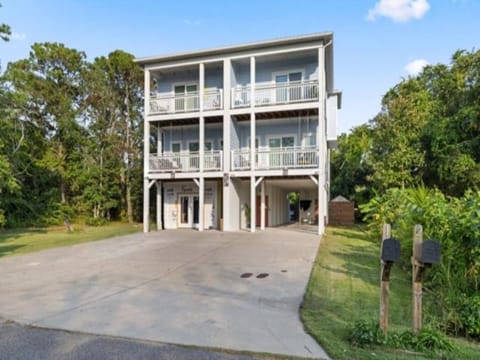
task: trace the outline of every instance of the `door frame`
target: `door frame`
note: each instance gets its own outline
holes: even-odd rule
[[[198,199],[198,206],[200,206],[199,201],[199,193],[178,193],[178,209],[177,228],[198,228],[199,223],[194,223],[194,198],[197,197]],[[186,196],[188,205],[187,213],[188,219],[188,223],[185,224],[181,222],[182,210],[182,203],[181,198]]]

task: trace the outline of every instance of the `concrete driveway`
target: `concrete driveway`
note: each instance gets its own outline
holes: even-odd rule
[[[327,356],[314,340],[304,332],[298,311],[319,243],[319,236],[282,229],[270,229],[255,234],[245,233],[198,232],[190,230],[180,230],[138,234],[7,258],[0,259],[0,317],[39,326],[173,343],[320,358]],[[249,277],[240,277],[246,273],[254,274]],[[256,278],[260,274],[269,274],[263,278]]]

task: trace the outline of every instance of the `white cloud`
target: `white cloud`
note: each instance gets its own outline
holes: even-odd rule
[[[184,19],[183,22],[184,24],[194,26],[200,25],[200,20],[194,20],[188,19]]]
[[[369,10],[367,17],[368,20],[373,21],[378,17],[386,17],[391,19],[395,22],[405,22],[414,19],[420,19],[427,13],[430,7],[428,0],[379,0],[372,9]]]
[[[417,59],[408,63],[404,68],[408,75],[410,75],[414,76],[418,74],[422,71],[425,66],[429,65],[429,63],[424,59]]]
[[[20,40],[25,40],[27,36],[25,35],[27,34],[21,33],[12,32],[11,36],[10,34],[10,39],[13,40],[17,40],[22,41]]]

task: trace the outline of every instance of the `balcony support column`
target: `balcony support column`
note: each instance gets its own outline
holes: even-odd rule
[[[256,59],[253,55],[251,58],[250,56],[250,92],[251,90],[250,99],[250,106],[252,110],[255,105],[255,94],[256,74]]]
[[[318,234],[321,235],[324,233],[325,227],[326,199],[326,192],[325,188],[326,180],[325,178],[326,174],[326,153],[327,149],[326,144],[326,120],[325,122],[326,88],[325,61],[325,49],[323,43],[318,49],[318,94],[319,98],[318,109],[317,144],[318,150],[318,202],[317,206],[318,218]]]
[[[146,233],[149,231],[149,180],[148,176],[149,172],[150,144],[150,124],[148,120],[149,105],[150,87],[150,71],[145,70],[144,75],[145,88],[144,101],[144,176],[143,199],[143,232]]]
[[[205,64],[200,62],[199,67],[199,92],[198,90],[199,98],[199,110],[201,113],[204,109],[204,98],[205,78]]]
[[[250,232],[255,232],[256,226],[256,180],[254,175],[252,175],[250,181]]]
[[[200,173],[203,173],[204,169],[204,165],[205,139],[205,120],[203,116],[204,115],[200,115],[199,122],[199,167]]]
[[[261,185],[261,205],[260,210],[261,212],[260,217],[261,225],[260,223],[261,230],[265,230],[265,221],[266,223],[265,215],[266,205],[265,186],[265,180],[262,180]]]
[[[162,202],[162,184],[161,180],[157,180],[156,183],[156,215],[157,231],[162,230],[162,209],[163,211]]]
[[[163,133],[162,126],[161,128],[160,123],[157,123],[157,156],[161,156],[163,153],[163,138],[162,140]]]
[[[205,194],[204,187],[205,180],[203,176],[202,175],[199,179],[199,185],[198,183],[199,189],[199,218],[198,231],[203,231],[204,229],[204,206]]]
[[[145,233],[149,232],[149,181],[148,177],[144,177],[143,195],[143,232]]]

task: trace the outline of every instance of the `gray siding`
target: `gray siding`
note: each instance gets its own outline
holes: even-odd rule
[[[184,70],[168,73],[156,78],[157,82],[157,92],[164,94],[173,93],[173,85],[179,83],[192,83],[199,84],[199,69],[191,69],[189,70]],[[205,72],[205,88],[223,88],[223,68],[219,66],[217,67],[206,67]]]
[[[298,59],[285,59],[262,61],[260,57],[256,64],[256,82],[269,82],[274,80],[273,74],[277,72],[286,72],[300,70],[303,72],[304,80],[313,80],[318,79],[318,62],[316,56],[311,55]],[[232,87],[239,85],[245,86],[250,83],[250,64],[234,63],[232,65],[233,72],[232,81]]]
[[[295,146],[299,146],[302,145],[302,140],[307,134],[311,133],[313,143],[310,145],[315,145],[316,141],[316,133],[318,121],[318,117],[314,116],[308,117],[291,118],[272,120],[256,120],[256,136],[259,140],[259,146],[264,147],[268,146],[268,138],[277,135],[295,135]],[[250,130],[250,126],[249,122],[243,122],[239,129],[240,141],[240,148],[245,147],[249,147]]]
[[[199,142],[199,131],[198,127],[188,126],[173,126],[171,129],[167,128],[164,131],[164,152],[168,152],[171,151],[171,142],[181,142],[181,151],[188,151],[188,144],[191,142]],[[213,150],[220,150],[220,140],[223,139],[223,130],[221,126],[217,126],[213,127],[209,126],[205,126],[205,142],[211,141],[213,146]]]

